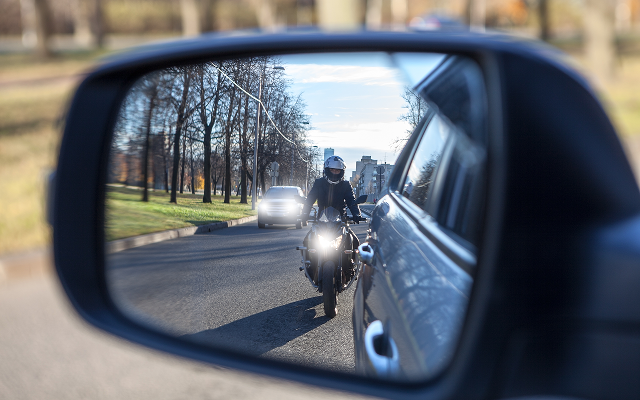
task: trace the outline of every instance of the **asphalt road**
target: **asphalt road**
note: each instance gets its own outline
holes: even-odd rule
[[[354,362],[351,311],[355,285],[338,296],[338,315],[330,320],[324,314],[321,294],[317,293],[305,276],[299,269],[301,257],[295,246],[300,245],[309,227],[298,230],[292,227],[270,226],[265,229],[258,229],[256,221],[219,231],[171,240],[124,251],[109,256],[109,285],[116,301],[125,312],[142,322],[185,339],[236,350],[253,355],[341,371],[354,371]],[[355,233],[363,240],[368,224],[351,225]]]
[[[101,400],[146,399],[161,400],[184,399],[202,400],[223,399],[310,399],[366,399],[364,397],[212,366],[179,358],[135,345],[95,329],[80,319],[70,306],[55,278],[51,275],[42,274],[36,277],[22,278],[0,283],[0,399],[56,399],[75,400],[88,399]]]

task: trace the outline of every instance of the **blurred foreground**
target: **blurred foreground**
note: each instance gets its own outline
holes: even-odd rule
[[[43,263],[30,278],[0,280],[0,385],[0,399],[169,399],[184,398],[195,399],[349,399],[366,398],[265,377],[238,372],[182,359],[144,348],[106,334],[88,325],[75,314],[51,272],[50,259],[39,257]]]

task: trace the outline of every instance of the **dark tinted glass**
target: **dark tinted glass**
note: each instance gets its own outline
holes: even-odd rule
[[[265,198],[270,199],[290,199],[299,194],[297,188],[288,188],[278,189],[272,188],[267,191]]]
[[[483,148],[463,134],[457,133],[452,137],[450,156],[447,161],[446,166],[437,178],[443,180],[443,187],[437,213],[437,219],[440,224],[471,243],[476,244],[479,233],[480,211],[482,203],[484,186],[483,179],[484,152]]]
[[[432,184],[435,177],[435,173],[440,162],[446,141],[451,131],[451,129],[441,117],[435,115],[428,124],[409,168],[402,190],[402,195],[422,209],[426,208],[427,202]]]

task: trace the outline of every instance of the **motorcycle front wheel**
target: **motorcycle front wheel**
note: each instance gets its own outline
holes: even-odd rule
[[[336,317],[337,312],[337,294],[335,280],[335,264],[331,261],[326,261],[322,267],[322,288],[324,307],[325,315],[330,318]]]

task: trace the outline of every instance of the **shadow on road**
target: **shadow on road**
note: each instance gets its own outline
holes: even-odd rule
[[[268,225],[262,229],[258,228],[257,224],[255,225],[247,225],[243,226],[233,229],[226,229],[218,230],[210,232],[204,232],[196,235],[228,236],[237,236],[251,234],[255,235],[264,234],[273,234],[273,231],[285,231],[289,230],[296,231],[295,226],[285,225]],[[303,227],[302,230],[308,231],[311,227]]]
[[[280,347],[329,321],[328,317],[321,315],[317,316],[314,308],[323,302],[321,295],[290,303],[240,319],[220,327],[199,332],[194,334],[184,335],[181,338],[200,343],[232,350],[236,350],[251,355],[258,356],[276,348]]]

